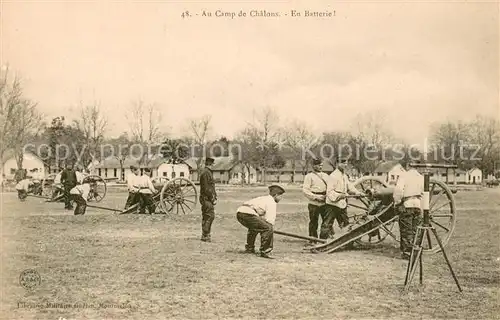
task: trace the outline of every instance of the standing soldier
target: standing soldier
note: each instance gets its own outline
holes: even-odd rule
[[[339,227],[342,229],[349,224],[347,212],[347,195],[364,195],[360,191],[355,188],[350,182],[348,177],[345,171],[348,165],[339,159],[336,160],[336,169],[330,174],[327,185],[325,213],[325,219],[322,224],[320,238],[323,239],[327,239],[330,235],[335,220],[337,220]]]
[[[319,216],[321,216],[322,220],[325,221],[324,208],[326,195],[328,175],[322,171],[322,161],[318,159],[314,159],[312,165],[313,171],[307,174],[304,179],[302,191],[309,201],[308,205],[309,217],[309,236],[317,238],[318,236],[318,228]]]
[[[401,174],[398,179],[395,187],[393,193],[395,208],[399,214],[400,242],[400,251],[401,249],[403,259],[409,259],[411,252],[417,227],[422,221],[422,210],[421,205],[424,189],[424,180],[422,175],[417,170],[406,165],[407,171]]]
[[[215,217],[214,207],[216,203],[217,199],[217,195],[215,190],[215,186],[212,172],[210,168],[214,162],[214,159],[208,156],[205,161],[205,166],[202,170],[200,174],[200,201],[202,213],[202,236],[200,240],[206,242],[211,242],[211,227]]]
[[[138,193],[139,189],[136,182],[138,177],[139,169],[135,166],[131,165],[130,168],[131,172],[127,177],[127,185],[129,194],[127,200],[126,199],[125,210],[126,210],[133,205],[134,205],[139,202],[139,197]]]
[[[75,172],[73,163],[69,163],[66,168],[65,168],[61,174],[61,182],[63,186],[64,190],[65,209],[71,210],[73,207],[71,201],[70,193],[71,189],[75,187],[77,184],[78,179],[77,178],[76,172]]]
[[[140,214],[145,214],[146,208],[147,208],[149,214],[154,214],[155,210],[156,210],[155,205],[153,199],[153,195],[157,192],[151,180],[152,169],[148,168],[144,168],[144,174],[136,178],[136,184],[139,189],[139,198]]]
[[[247,237],[244,253],[255,253],[255,241],[258,234],[261,234],[260,256],[264,258],[274,259],[269,255],[273,248],[273,238],[274,232],[273,228],[275,221],[277,209],[277,203],[279,203],[285,191],[283,187],[274,184],[269,187],[269,195],[257,197],[243,203],[237,210],[237,220],[244,226],[248,228]]]

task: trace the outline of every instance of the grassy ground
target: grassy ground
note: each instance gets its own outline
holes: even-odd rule
[[[419,286],[416,278],[409,293],[401,294],[407,263],[400,259],[396,242],[389,240],[370,250],[343,251],[331,254],[313,254],[301,252],[305,241],[275,236],[275,261],[237,253],[245,243],[245,231],[235,219],[235,210],[241,201],[258,194],[264,190],[228,191],[220,194],[216,220],[213,226],[213,243],[200,243],[200,208],[188,215],[177,216],[116,215],[90,208],[86,216],[75,216],[62,209],[63,204],[45,204],[40,199],[29,198],[24,204],[18,201],[15,194],[3,193],[1,210],[2,250],[1,270],[2,278],[2,318],[9,319],[141,319],[149,318],[206,319],[222,318],[327,319],[499,319],[499,277],[500,273],[499,218],[500,192],[496,188],[478,192],[458,192],[456,196],[459,217],[455,232],[446,250],[465,292],[459,294],[441,254],[424,255],[424,286]],[[278,225],[280,230],[306,234],[306,204],[297,190],[288,192],[279,209]],[[19,285],[19,274],[28,267],[37,270],[42,279],[41,284],[30,292]],[[109,194],[101,205],[120,208],[125,200],[125,194]]]

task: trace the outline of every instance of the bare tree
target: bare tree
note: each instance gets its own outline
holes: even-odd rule
[[[129,125],[131,137],[134,142],[141,143],[159,143],[162,141],[164,133],[162,131],[163,127],[162,122],[163,119],[162,114],[159,109],[155,104],[146,104],[142,99],[138,99],[133,102],[130,111],[126,117]]]
[[[37,104],[23,97],[23,92],[20,79],[16,77],[10,83],[8,67],[1,69],[2,75],[0,81],[0,158],[2,158],[8,149],[14,149],[14,153],[17,163],[18,169],[22,169],[23,155],[24,147],[31,135],[35,133],[34,131],[40,129],[41,121],[41,115],[36,108]],[[0,166],[0,178],[3,182],[3,166]]]
[[[296,167],[296,160],[300,159],[305,161],[308,157],[307,156],[309,151],[316,146],[319,141],[318,137],[316,137],[310,128],[305,122],[294,120],[288,125],[284,128],[283,132],[283,136],[286,146],[291,149],[293,153],[292,162],[292,182],[294,182]]]
[[[9,82],[9,76],[8,67],[6,68],[2,68],[0,83],[0,159],[3,159],[5,152],[12,147],[13,129],[15,121],[15,109],[20,104],[22,97],[22,91],[19,79],[15,78],[12,82]],[[3,182],[3,165],[0,165],[0,178]]]
[[[431,151],[434,155],[434,161],[439,161],[452,162],[458,164],[459,166],[467,162],[466,159],[461,158],[461,149],[468,144],[471,134],[471,127],[470,123],[459,121],[448,121],[440,123],[436,123],[431,126],[431,139],[434,144],[433,150]]]
[[[192,142],[196,148],[200,148],[198,154],[197,165],[199,171],[200,169],[201,163],[204,157],[206,156],[205,151],[207,147],[207,143],[212,130],[211,122],[212,118],[211,115],[203,115],[203,116],[196,118],[189,119],[189,125],[190,137]],[[195,156],[194,154],[191,156]]]
[[[494,174],[495,167],[495,163],[500,160],[500,120],[478,115],[472,122],[470,126],[470,142],[474,145],[470,146],[478,153],[476,157],[481,159],[478,164],[481,170],[483,170],[485,174]]]
[[[24,98],[14,111],[15,118],[16,120],[13,126],[13,132],[12,142],[17,165],[18,169],[23,169],[22,165],[25,147],[31,138],[41,129],[42,117],[37,108],[37,104]]]
[[[80,106],[80,118],[74,121],[75,126],[83,133],[85,141],[84,150],[84,157],[83,161],[85,166],[89,163],[94,161],[97,157],[101,157],[99,153],[100,146],[103,142],[108,123],[106,118],[101,111],[100,104],[96,102],[85,107],[81,101]]]
[[[277,156],[279,150],[282,146],[283,142],[280,127],[279,118],[278,114],[270,107],[268,106],[259,111],[254,110],[253,115],[253,121],[248,124],[248,131],[255,135],[260,150],[259,154],[260,160],[260,168],[262,172],[262,178],[264,184],[266,181],[266,169],[270,167],[273,164],[275,156]]]
[[[389,123],[387,113],[381,109],[375,110],[363,113],[358,113],[354,119],[353,124],[353,134],[369,144],[371,144],[379,149],[385,144],[390,143],[392,139],[392,134],[389,129]]]

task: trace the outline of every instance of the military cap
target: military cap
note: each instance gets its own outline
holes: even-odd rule
[[[133,165],[131,165],[130,168],[130,170],[137,170],[138,169],[137,166]]]
[[[281,194],[285,193],[285,189],[281,186],[277,184],[273,184],[268,187],[270,194],[274,195],[277,194]]]
[[[313,159],[312,164],[315,165],[321,165],[322,163],[323,162],[319,159]]]
[[[205,162],[207,164],[209,164],[214,163],[215,159],[211,157],[206,157]]]

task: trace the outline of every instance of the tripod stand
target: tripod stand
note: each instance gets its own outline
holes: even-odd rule
[[[462,292],[462,289],[454,272],[445,251],[441,241],[435,228],[430,224],[429,209],[429,172],[424,172],[424,192],[423,211],[424,217],[422,225],[417,227],[417,230],[414,239],[413,246],[409,261],[407,268],[404,286],[404,290],[408,291],[416,270],[418,263],[419,267],[419,276],[420,284],[424,283],[423,282],[422,256],[424,239],[427,239],[430,246],[431,240],[431,233],[435,237],[454,280],[460,292]],[[423,164],[421,165],[411,165],[417,167],[423,167],[427,168],[436,166]]]

